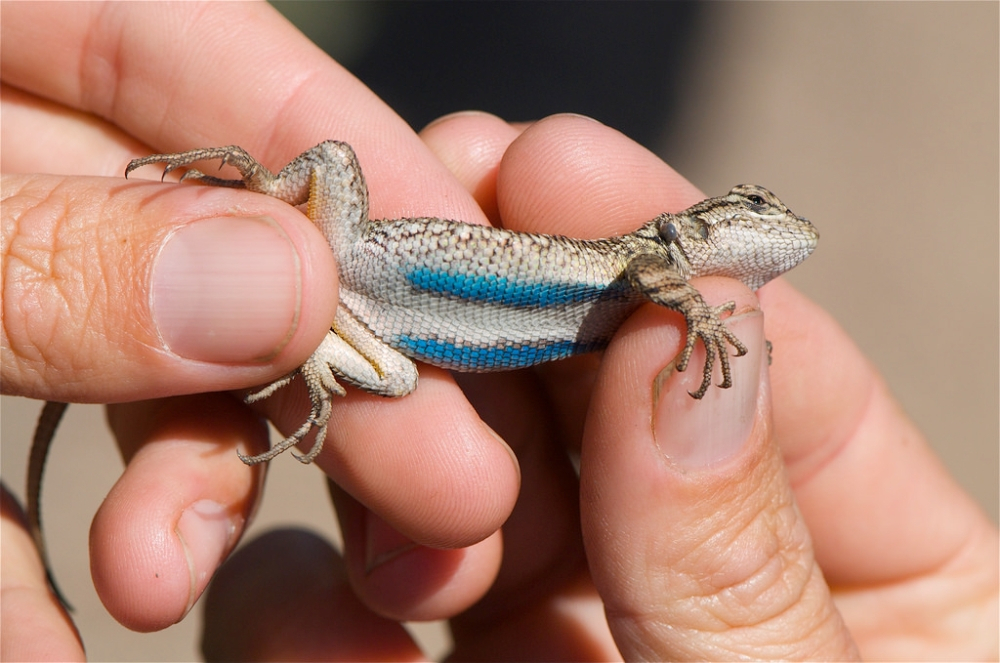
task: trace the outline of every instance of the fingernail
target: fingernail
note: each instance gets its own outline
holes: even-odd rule
[[[151,306],[153,319],[162,340],[173,353],[186,358],[210,362],[235,362],[264,361],[278,352],[293,334],[297,325],[301,296],[300,265],[297,252],[284,230],[273,219],[221,217],[200,220],[180,228],[169,236],[156,259],[152,273]]]
[[[185,552],[190,576],[190,586],[189,598],[184,614],[190,610],[222,560],[229,547],[236,530],[236,525],[233,521],[227,508],[217,502],[209,500],[201,500],[194,503],[182,513],[177,526],[177,533]]]
[[[710,467],[731,457],[742,449],[749,437],[754,424],[761,377],[762,357],[764,357],[763,316],[759,310],[726,319],[727,325],[750,351],[743,357],[730,356],[733,385],[728,390],[717,387],[722,379],[717,359],[713,384],[702,399],[696,400],[687,393],[696,390],[701,383],[704,349],[700,341],[686,371],[680,374],[670,366],[661,373],[662,384],[654,417],[654,431],[656,442],[664,454],[679,467],[693,469]]]
[[[367,511],[365,515],[365,573],[370,573],[380,565],[392,560],[407,552],[416,548],[417,544],[394,529],[371,511]]]

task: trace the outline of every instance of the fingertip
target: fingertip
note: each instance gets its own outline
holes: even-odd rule
[[[285,203],[265,196],[186,185],[165,185],[101,178],[18,175],[4,177],[5,255],[4,301],[6,306],[4,368],[6,393],[70,402],[118,402],[215,389],[246,387],[291,371],[318,345],[333,318],[337,303],[337,266],[325,240],[309,219]]]
[[[331,493],[337,505],[337,513],[344,539],[344,554],[348,576],[357,594],[371,610],[394,619],[424,621],[449,618],[462,612],[482,598],[496,578],[503,555],[502,537],[499,531],[476,543],[460,548],[434,548],[418,545],[331,483]]]
[[[712,383],[701,398],[695,399],[690,395],[700,387],[705,359],[705,346],[699,341],[685,372],[675,371],[671,362],[657,375],[654,385],[653,431],[656,443],[663,455],[680,468],[691,470],[711,468],[739,454],[748,441],[761,413],[770,411],[765,341],[763,333],[763,316],[753,295],[747,289],[735,289],[734,295],[741,297],[736,313],[724,319],[724,324],[747,347],[747,354],[739,355],[727,345],[720,352],[728,352],[732,385],[723,389],[722,358],[717,356],[713,363]],[[715,300],[711,287],[702,282],[700,288],[711,301]]]
[[[116,406],[111,424],[131,457],[127,468],[99,509],[91,529],[91,568],[95,586],[107,610],[124,626],[142,632],[160,630],[182,619],[204,590],[216,569],[238,540],[255,505],[259,489],[260,470],[245,466],[236,458],[235,448],[266,444],[267,431],[262,422],[236,400],[222,393],[203,396],[168,399],[128,411],[128,406]]]
[[[513,141],[505,154],[498,176],[498,206],[506,226],[520,230],[555,233],[584,238],[610,237],[631,231],[664,211],[677,211],[705,197],[654,153],[619,132],[592,119],[577,115],[563,114],[548,117],[532,124]]]
[[[476,111],[467,111],[448,115],[434,121],[421,131],[420,137],[436,156],[473,196],[493,225],[500,225],[496,194],[496,177],[503,156],[509,145],[520,134],[519,130],[495,115]]]

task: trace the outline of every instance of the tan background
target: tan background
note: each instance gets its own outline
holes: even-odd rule
[[[662,152],[668,161],[708,193],[716,194],[739,182],[760,182],[779,193],[792,208],[813,220],[823,233],[819,251],[789,279],[839,320],[879,369],[955,476],[997,520],[998,496],[998,234],[1000,228],[998,139],[998,7],[997,3],[785,4],[711,4],[706,30],[693,50],[678,121]],[[60,432],[46,479],[45,514],[54,565],[65,591],[77,607],[76,617],[92,660],[191,660],[197,658],[198,610],[181,624],[156,634],[132,634],[106,616],[90,584],[86,551],[89,520],[122,468],[98,407],[75,406]],[[269,489],[254,531],[280,524],[301,524],[334,535],[319,473],[283,457],[272,465]],[[5,397],[2,401],[3,481],[21,495],[28,440],[40,403]]]

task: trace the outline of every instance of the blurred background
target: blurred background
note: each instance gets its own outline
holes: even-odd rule
[[[998,381],[1000,238],[1000,18],[997,3],[334,3],[279,3],[275,6],[393,107],[417,130],[441,114],[475,107],[518,122],[566,111],[590,115],[646,145],[710,196],[743,182],[763,183],[818,226],[823,238],[815,255],[787,278],[838,319],[876,366],[958,481],[997,519],[1000,435]],[[45,486],[45,520],[57,576],[77,610],[75,614],[92,660],[197,660],[198,609],[182,623],[157,634],[132,634],[105,615],[88,576],[87,541],[90,519],[121,471],[121,461],[97,406],[73,406],[57,439]],[[266,497],[251,533],[280,525],[300,525],[336,537],[320,472],[281,457],[271,466]],[[2,467],[4,482],[22,495],[28,444],[40,402],[2,398]],[[448,647],[440,624],[418,627],[433,656]]]

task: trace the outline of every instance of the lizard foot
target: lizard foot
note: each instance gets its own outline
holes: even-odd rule
[[[207,185],[240,188],[246,188],[247,184],[261,177],[273,179],[273,175],[244,150],[237,146],[227,146],[223,147],[199,149],[172,154],[157,154],[132,160],[127,166],[125,173],[126,178],[133,171],[143,166],[156,163],[165,163],[163,177],[175,170],[199,161],[221,159],[220,167],[227,164],[236,168],[243,176],[244,180],[231,180],[209,176],[195,169],[190,169],[181,177],[181,181],[190,180],[198,180]]]
[[[688,328],[685,346],[679,355],[676,364],[677,370],[683,372],[687,367],[696,342],[699,338],[703,341],[706,351],[706,358],[703,370],[703,379],[697,391],[688,393],[694,398],[701,399],[711,385],[715,356],[719,356],[723,377],[720,388],[731,388],[732,378],[727,343],[736,349],[736,356],[744,356],[747,352],[747,348],[725,325],[721,317],[722,313],[732,313],[735,309],[735,302],[731,301],[713,308],[703,302],[684,312]]]
[[[346,396],[346,391],[336,380],[329,366],[324,359],[316,357],[317,352],[307,360],[300,368],[259,390],[246,396],[244,401],[249,404],[265,399],[290,382],[296,375],[301,374],[305,380],[311,404],[309,416],[303,424],[292,434],[271,447],[268,451],[250,456],[237,452],[240,459],[247,465],[253,465],[269,461],[300,442],[315,428],[317,432],[312,448],[305,455],[292,454],[296,459],[305,464],[311,463],[320,452],[326,439],[327,429],[332,411],[333,396]]]
[[[199,161],[221,160],[220,166],[229,165],[238,171],[242,179],[228,179],[211,176],[192,168],[188,169],[179,180],[183,181],[196,181],[205,185],[245,189],[275,197],[292,205],[301,205],[310,198],[310,187],[317,167],[329,163],[339,163],[340,169],[335,171],[344,176],[354,188],[352,192],[360,198],[364,198],[363,206],[367,211],[367,194],[353,150],[347,144],[334,141],[326,141],[297,157],[277,174],[271,172],[243,149],[235,145],[221,147],[198,149],[172,154],[157,154],[135,159],[126,166],[125,176],[143,166],[158,163],[165,164],[163,177],[174,170],[187,167]]]
[[[736,357],[747,354],[747,348],[725,325],[721,317],[723,313],[732,313],[735,309],[735,302],[731,301],[718,306],[709,306],[698,291],[686,281],[686,277],[678,273],[674,265],[661,256],[649,253],[640,253],[631,260],[626,269],[627,276],[634,288],[652,302],[679,312],[685,317],[687,328],[685,345],[675,361],[676,370],[682,372],[687,369],[696,341],[701,338],[706,350],[706,357],[703,369],[703,379],[698,389],[689,393],[694,399],[701,399],[711,385],[715,358],[718,354],[723,374],[722,388],[732,387],[732,378],[727,343],[736,349]]]

